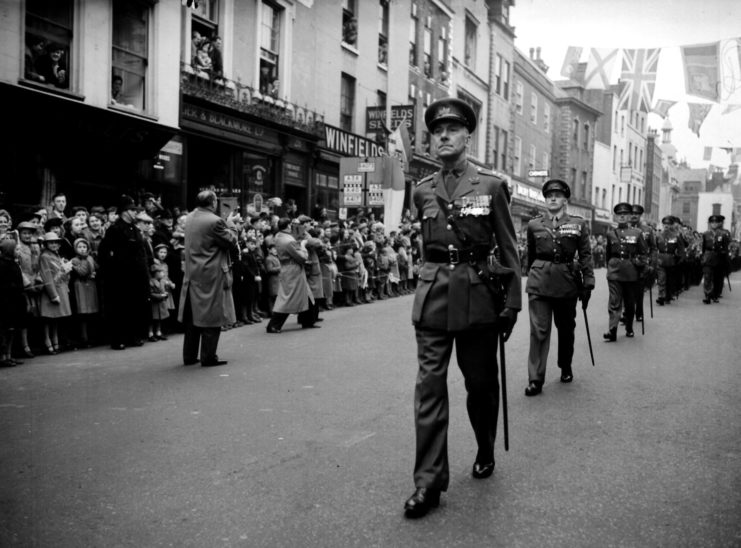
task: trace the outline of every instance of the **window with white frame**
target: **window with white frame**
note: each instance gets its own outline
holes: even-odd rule
[[[532,143],[529,147],[528,165],[528,169],[531,170],[535,169],[536,165],[535,166],[536,160],[536,146]]]
[[[416,4],[412,3],[413,11],[413,15],[410,20],[409,51],[409,66],[418,66],[417,40],[418,28],[418,19],[416,16]]]
[[[530,123],[537,124],[538,99],[537,94],[533,92],[531,93],[530,112]]]
[[[218,16],[218,0],[209,0],[198,3],[191,16],[191,49],[190,66],[197,75],[207,79],[224,71],[221,65],[221,51],[214,53],[219,33]]]
[[[578,148],[579,144],[579,120],[574,118],[573,123],[573,130],[572,139],[573,143],[572,146],[576,148]]]
[[[481,103],[472,97],[466,94],[466,95],[459,94],[459,98],[468,104],[473,109],[477,121],[479,118],[482,105]],[[474,135],[470,140],[469,148],[468,151],[471,156],[478,157],[478,140]]]
[[[590,145],[590,127],[589,123],[585,123],[583,129],[583,148],[585,151],[589,151]]]
[[[544,111],[543,128],[546,133],[550,133],[551,129],[551,108],[548,103],[544,102]]]
[[[508,132],[504,130],[500,130],[500,142],[499,146],[500,150],[500,168],[503,172],[507,170],[507,156],[508,136]]]
[[[379,0],[379,26],[378,49],[378,63],[382,65],[388,65],[388,43],[389,21],[389,9],[388,0]]]
[[[149,30],[149,22],[150,8],[144,3],[119,0],[114,0],[113,5],[113,16],[111,98],[112,105],[141,110],[147,110],[147,85]]]
[[[524,89],[523,83],[521,81],[517,80],[515,84],[515,109],[517,114],[522,115],[523,113]]]
[[[340,128],[348,132],[352,132],[353,118],[355,95],[355,78],[347,74],[343,73],[341,75],[341,93],[340,116]]]
[[[514,148],[513,169],[513,173],[516,177],[521,175],[521,167],[522,145],[522,139],[518,136],[514,136]]]
[[[497,95],[501,95],[502,83],[502,70],[503,60],[501,55],[497,54],[495,58],[495,64],[494,68],[495,78],[495,85],[494,90]]]
[[[279,68],[280,54],[281,22],[283,10],[263,0],[262,7],[260,53],[260,93],[276,98],[280,98]]]
[[[356,13],[356,0],[342,0],[342,43],[355,47],[357,45],[358,23]]]
[[[502,74],[502,95],[505,100],[509,100],[509,93],[510,71],[510,64],[508,61],[504,61],[503,65]]]
[[[449,78],[448,65],[448,41],[447,26],[443,24],[440,29],[440,34],[438,38],[438,45],[437,60],[439,77],[442,83],[447,83]]]
[[[52,2],[43,0],[27,0],[25,16],[25,42],[24,79],[60,89],[70,89],[71,57],[73,45],[73,0],[60,0]]]
[[[423,32],[423,72],[426,77],[431,78],[432,76],[432,39],[431,16],[427,16],[425,26]]]
[[[542,159],[542,164],[541,169],[550,171],[550,153],[546,151],[547,152],[543,152]]]
[[[464,52],[464,64],[470,68],[474,68],[476,63],[477,35],[477,24],[467,13],[465,21]]]

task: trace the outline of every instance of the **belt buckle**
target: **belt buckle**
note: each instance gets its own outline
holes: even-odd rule
[[[454,265],[459,264],[460,261],[459,250],[452,245],[448,246],[449,263]]]

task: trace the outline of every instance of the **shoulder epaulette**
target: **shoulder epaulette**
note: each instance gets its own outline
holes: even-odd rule
[[[428,176],[418,181],[417,180],[416,186],[418,186],[422,184],[427,182],[431,182],[434,178],[436,174],[437,173],[429,175]]]
[[[575,219],[584,220],[584,217],[580,216],[581,215],[569,214],[569,217]]]
[[[494,172],[485,168],[479,167],[477,167],[477,172],[480,174],[487,175],[495,177],[498,177]]]

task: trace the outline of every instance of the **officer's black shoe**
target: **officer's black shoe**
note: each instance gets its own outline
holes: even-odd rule
[[[718,303],[719,301],[719,299],[718,298],[714,298],[713,301],[713,303]]]
[[[525,395],[528,396],[534,396],[539,394],[543,391],[541,385],[536,382],[530,382],[528,386],[525,390]]]
[[[665,302],[663,298],[661,298],[661,297],[657,299],[656,302],[658,304],[661,306],[663,306]]]
[[[630,338],[634,337],[634,332],[632,328],[633,327],[626,327],[626,337]]]
[[[495,462],[493,461],[484,463],[475,462],[472,469],[472,477],[476,479],[483,479],[487,478],[491,476],[494,470],[495,466]]]
[[[409,518],[418,518],[423,516],[432,508],[439,506],[440,496],[440,491],[433,489],[421,487],[417,487],[413,495],[406,501],[404,506],[405,512],[405,516]]]
[[[607,342],[615,342],[617,338],[617,328],[615,328],[603,334],[603,339]]]
[[[619,320],[620,325],[625,323],[625,317],[623,316],[621,316]]]
[[[701,301],[705,304],[711,304],[711,300],[707,298],[706,298]]]
[[[636,315],[635,320],[639,322],[643,321],[643,316]]]
[[[563,383],[569,383],[573,381],[573,373],[571,369],[572,368],[562,368],[560,380]]]

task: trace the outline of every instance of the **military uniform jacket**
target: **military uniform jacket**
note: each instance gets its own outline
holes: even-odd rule
[[[580,274],[583,279],[583,287],[593,289],[595,284],[589,236],[589,228],[587,222],[581,217],[564,214],[554,225],[550,217],[537,217],[528,222],[527,235],[528,278],[525,291],[530,294],[554,298],[577,298],[580,288]],[[575,265],[575,257],[579,260]]]
[[[685,257],[685,243],[683,239],[676,230],[664,230],[656,236],[658,265],[665,268],[674,266]]]
[[[657,263],[657,239],[655,230],[649,225],[645,223],[640,223],[636,226],[642,233],[648,249],[649,261],[648,265],[655,269]]]
[[[703,233],[702,240],[702,264],[706,266],[715,267],[715,266],[724,265],[728,257],[729,245],[731,241],[730,231],[720,228],[716,230],[709,230]]]
[[[640,270],[648,264],[648,247],[639,228],[626,226],[609,230],[606,234],[607,280],[626,282],[638,280]]]
[[[452,196],[448,195],[441,171],[420,181],[416,187],[413,198],[421,225],[424,260],[419,271],[419,280],[414,299],[412,318],[414,325],[418,327],[451,331],[460,331],[494,324],[498,314],[491,291],[478,274],[476,268],[467,262],[452,264],[429,260],[430,252],[446,252],[451,245],[459,249],[476,247],[492,249],[496,241],[500,263],[516,272],[506,281],[504,307],[516,310],[521,310],[521,275],[514,228],[509,209],[509,192],[506,184],[490,172],[478,169],[468,161],[465,169],[456,174],[457,182]],[[467,243],[462,242],[447,219],[452,214],[459,232],[466,236]]]

